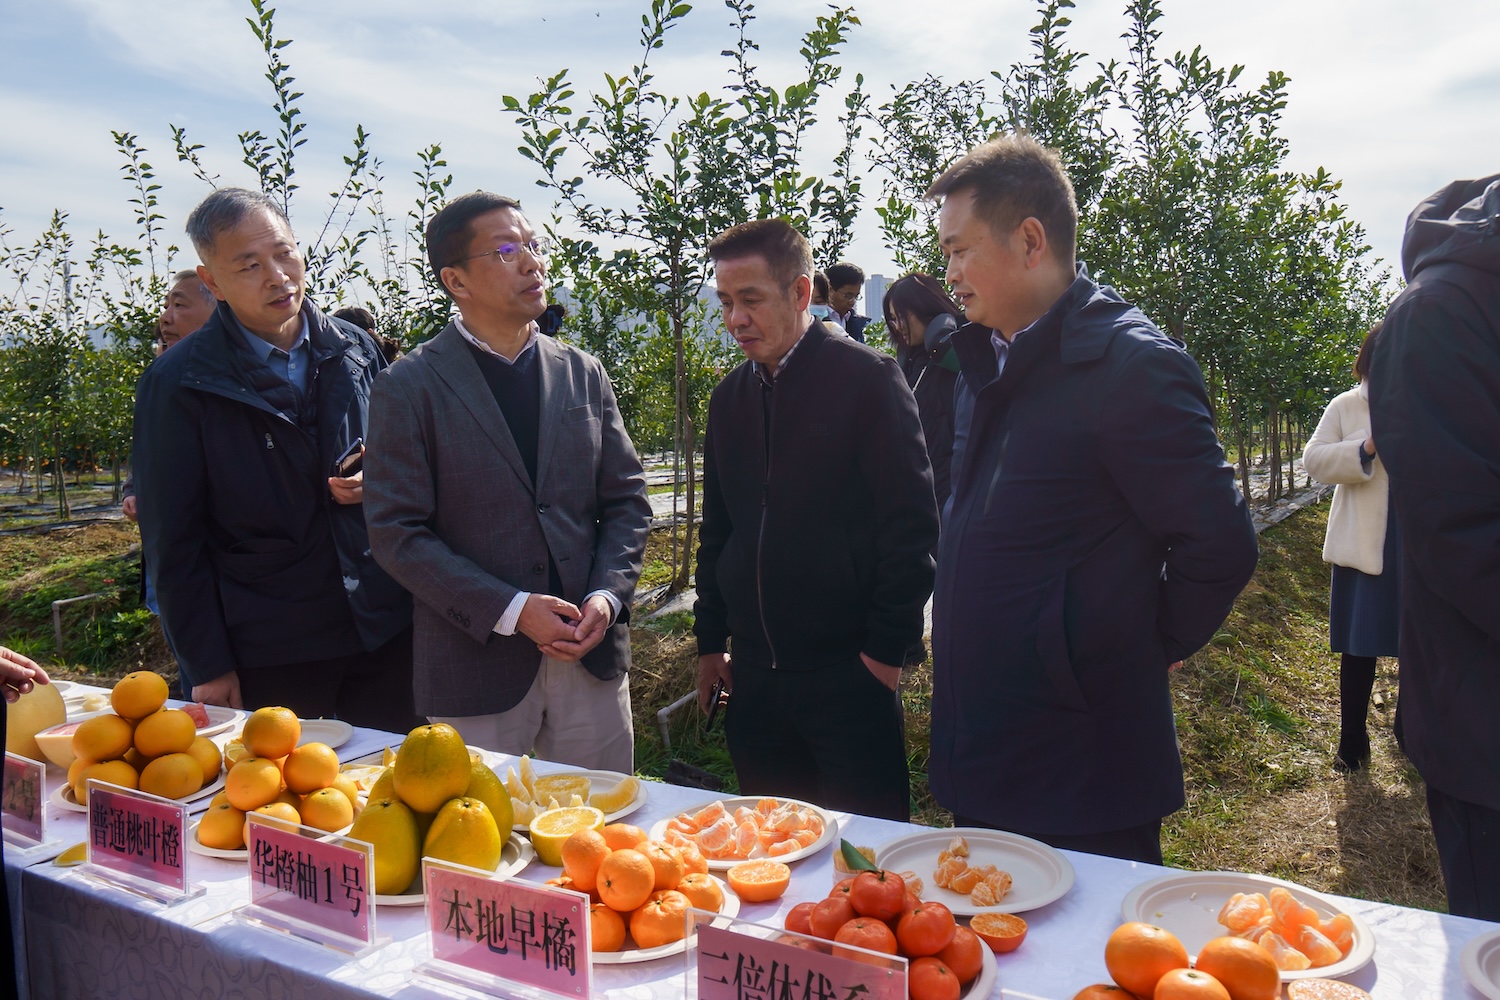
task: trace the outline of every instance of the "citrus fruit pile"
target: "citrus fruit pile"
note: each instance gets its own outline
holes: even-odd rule
[[[199,724],[208,721],[199,705],[196,714],[164,707],[168,694],[167,682],[153,671],[137,671],[118,681],[110,696],[113,710],[82,721],[73,732],[71,747],[75,758],[67,776],[76,802],[86,804],[89,777],[168,798],[180,799],[197,792],[217,778],[221,767],[220,750],[210,739],[196,735]]]
[[[600,810],[587,806],[548,811],[532,821],[531,834],[540,861],[561,866],[564,874],[546,883],[589,894],[592,952],[617,952],[630,946],[646,949],[674,943],[685,938],[689,908],[719,912],[725,899],[720,881],[709,875],[705,858],[695,849],[683,850],[661,841],[650,840],[642,829],[626,823],[603,825]],[[538,835],[548,839],[567,826],[578,826],[557,845],[557,861],[551,861],[551,843],[538,842]]]
[[[222,758],[227,769],[224,791],[215,797],[197,826],[198,843],[217,850],[241,850],[247,843],[246,814],[253,812],[331,832],[349,826],[359,809],[357,790],[349,779],[341,774],[338,755],[329,745],[314,742],[299,746],[301,722],[292,710],[280,706],[260,708],[250,715],[239,738],[226,743]]]
[[[1185,947],[1177,937],[1165,929],[1141,922],[1127,922],[1114,931],[1105,946],[1105,965],[1116,985],[1096,984],[1077,993],[1074,1000],[1096,1000],[1107,997],[1154,998],[1158,1000],[1278,1000],[1281,992],[1280,972],[1268,953],[1250,941],[1228,936],[1212,939],[1200,950],[1195,964],[1191,965]]]
[[[731,813],[719,799],[701,809],[682,813],[668,821],[665,836],[668,842],[680,847],[691,844],[708,858],[718,860],[747,859],[753,856],[780,857],[813,844],[824,834],[823,819],[812,809],[793,803],[785,803],[773,798],[762,798],[753,809],[743,805]]]
[[[634,801],[640,790],[640,780],[632,775],[624,778],[608,790],[593,790],[594,780],[585,774],[567,773],[537,776],[527,754],[520,758],[518,774],[516,767],[508,767],[503,783],[511,799],[515,824],[528,826],[533,817],[545,811],[568,806],[590,806],[606,814],[615,813]]]
[[[1279,886],[1271,889],[1269,896],[1259,893],[1236,893],[1227,900],[1217,919],[1232,935],[1255,942],[1270,954],[1280,969],[1290,971],[1327,967],[1340,961],[1350,953],[1354,940],[1354,923],[1347,914],[1339,913],[1324,921],[1316,910],[1299,902],[1287,889]]]
[[[839,956],[842,944],[909,958],[908,989],[911,1000],[956,1000],[981,971],[985,943],[975,931],[956,922],[951,911],[940,902],[920,900],[898,873],[877,870],[864,871],[836,883],[826,898],[817,902],[802,902],[791,908],[784,921],[785,929],[835,942],[833,953]],[[847,958],[858,953],[845,952]]]
[[[462,736],[448,724],[431,724],[412,729],[395,754],[393,764],[384,768],[370,785],[365,806],[355,818],[347,836],[373,844],[376,894],[399,895],[407,892],[419,875],[422,856],[428,856],[488,871],[497,870],[513,826],[511,799],[497,775],[465,746]]]

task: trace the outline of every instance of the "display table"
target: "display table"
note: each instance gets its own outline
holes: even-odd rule
[[[216,999],[297,997],[452,997],[451,990],[415,978],[412,970],[429,956],[421,908],[379,907],[378,928],[392,943],[356,960],[296,938],[245,923],[232,914],[249,899],[247,865],[188,854],[188,878],[205,886],[205,895],[168,908],[94,882],[77,869],[58,868],[47,861],[15,867],[6,853],[13,914],[23,926],[32,998],[129,997],[204,997]],[[1104,941],[1120,921],[1120,902],[1131,888],[1171,870],[1067,851],[1077,875],[1073,889],[1060,900],[1024,915],[1031,930],[1018,952],[997,956],[1000,992],[1066,1000],[1088,983],[1108,981],[1102,958]],[[1459,954],[1468,940],[1497,928],[1492,923],[1340,897],[1337,902],[1366,921],[1377,939],[1374,961],[1347,979],[1381,998],[1477,997],[1460,969]],[[658,1000],[688,995],[681,958],[634,965],[595,967],[595,995]],[[821,899],[835,880],[832,848],[794,863],[789,893],[773,903],[743,905],[740,918],[778,925],[795,902]],[[648,782],[649,801],[624,820],[646,829],[658,820],[717,797],[699,790]],[[842,838],[877,847],[919,827],[836,812]],[[397,742],[399,736],[358,729],[339,752],[346,761]],[[84,814],[48,808],[52,834],[70,845],[84,839]],[[519,877],[540,882],[558,872],[535,861]],[[493,755],[502,776],[510,758]],[[22,913],[15,913],[17,882]]]

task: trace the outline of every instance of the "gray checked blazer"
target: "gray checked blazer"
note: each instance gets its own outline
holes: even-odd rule
[[[498,713],[515,706],[529,689],[540,666],[541,652],[525,635],[501,636],[492,631],[518,591],[546,591],[548,555],[555,560],[566,600],[578,605],[588,593],[604,589],[619,599],[623,610],[600,644],[584,658],[584,665],[602,680],[619,676],[630,667],[628,616],[652,517],[641,463],[625,430],[606,371],[595,357],[543,335],[537,339],[540,386],[538,481],[533,484],[495,398],[455,324],[449,326],[380,375],[372,388],[365,467],[364,504],[373,556],[414,598],[414,675],[416,710],[423,715],[462,716]]]

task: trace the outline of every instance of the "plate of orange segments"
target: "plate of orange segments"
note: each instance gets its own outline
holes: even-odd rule
[[[819,852],[833,842],[838,832],[837,822],[827,811],[805,802],[782,798],[743,796],[713,800],[657,823],[650,830],[649,837],[680,847],[691,842],[705,858],[710,870],[725,871],[746,860],[766,859],[789,863]]]

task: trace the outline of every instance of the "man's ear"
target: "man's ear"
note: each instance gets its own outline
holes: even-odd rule
[[[441,282],[452,299],[457,300],[469,297],[463,272],[458,268],[451,265],[440,269],[439,275]]]
[[[1017,232],[1023,243],[1025,266],[1031,268],[1040,265],[1049,252],[1049,244],[1045,229],[1040,220],[1031,215],[1021,222]]]
[[[213,275],[209,269],[204,265],[201,264],[196,267],[196,272],[199,278],[215,297],[218,301],[227,301],[226,297],[218,287]]]
[[[790,290],[796,307],[799,312],[805,311],[809,308],[812,290],[812,280],[810,276],[804,274],[798,276],[793,282]]]

